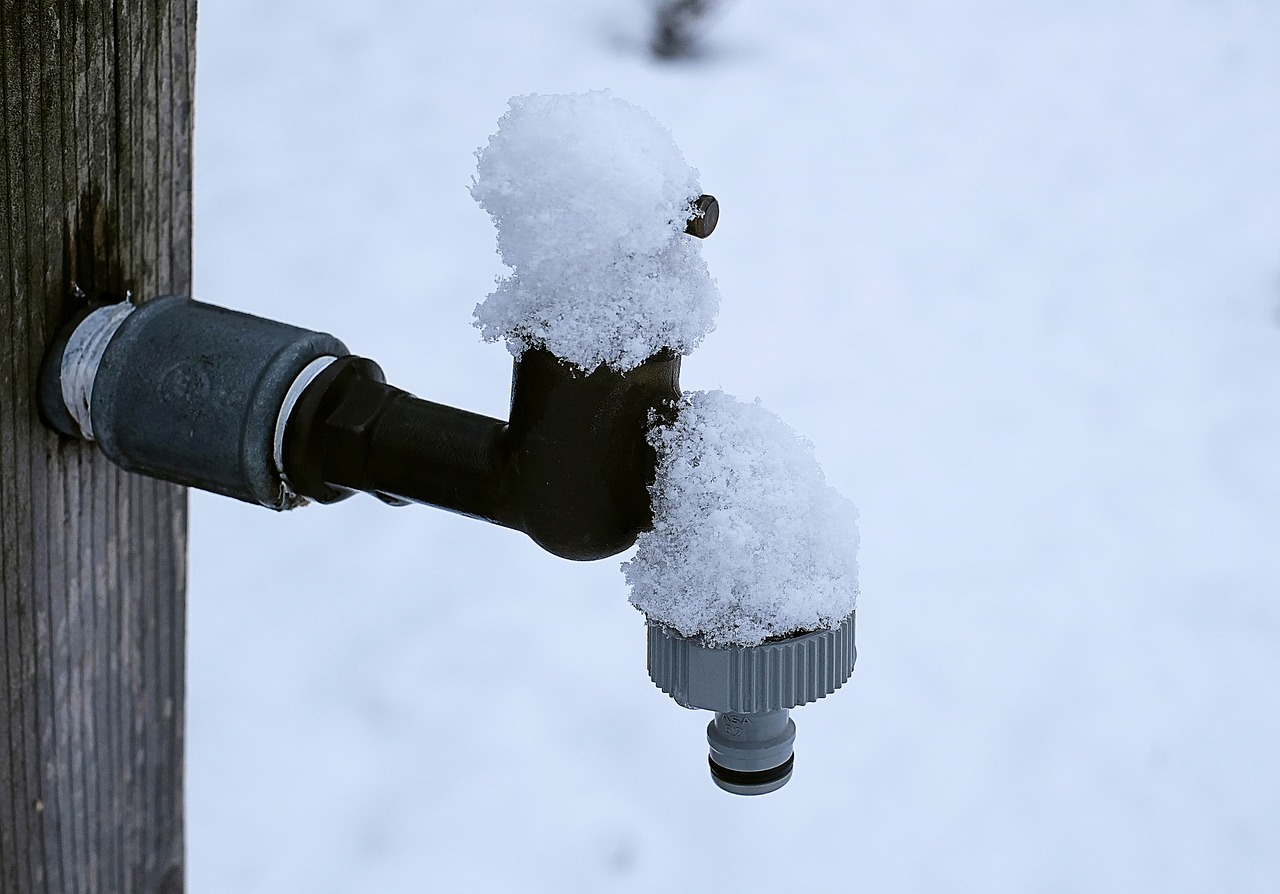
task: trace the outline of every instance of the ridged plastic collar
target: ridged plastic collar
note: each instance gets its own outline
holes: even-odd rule
[[[786,709],[813,702],[839,689],[851,674],[857,657],[854,639],[856,613],[852,613],[834,629],[821,630],[755,646],[710,648],[695,638],[689,638],[651,621],[648,625],[648,671],[653,682],[682,706],[721,712],[756,713]]]

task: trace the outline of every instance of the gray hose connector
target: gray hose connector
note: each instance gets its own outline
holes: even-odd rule
[[[294,384],[322,358],[348,355],[347,347],[334,337],[176,296],[165,296],[134,307],[123,303],[91,313],[72,333],[57,366],[58,386],[44,389],[42,400],[57,392],[66,406],[45,408],[46,417],[80,429],[71,433],[96,441],[106,457],[127,470],[199,488],[276,509],[288,509],[299,502],[283,478],[276,455],[277,434]]]
[[[712,778],[722,789],[738,794],[761,794],[781,788],[791,777],[795,724],[788,718],[789,709],[821,699],[840,688],[850,677],[856,660],[854,613],[836,627],[748,647],[708,647],[699,638],[687,637],[652,621],[648,623],[648,671],[654,683],[683,707],[715,711],[717,717],[707,726]]]

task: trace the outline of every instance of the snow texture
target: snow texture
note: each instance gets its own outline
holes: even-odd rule
[[[542,347],[588,371],[604,363],[625,372],[665,347],[689,354],[713,327],[719,296],[701,255],[699,241],[682,232],[700,191],[697,172],[687,164],[667,129],[648,113],[602,90],[578,94],[516,96],[485,149],[477,151],[478,169],[470,194],[492,217],[497,228],[499,253],[512,271],[475,311],[475,322],[487,341],[504,340],[514,356],[531,347]]]
[[[827,484],[809,442],[799,437],[787,424],[759,404],[745,404],[719,390],[686,395],[674,425],[656,427],[650,438],[659,455],[653,488],[654,528],[639,537],[636,557],[623,566],[633,602],[648,618],[713,645],[756,645],[768,639],[836,626],[855,609],[858,588],[856,554],[859,541],[856,507]]]

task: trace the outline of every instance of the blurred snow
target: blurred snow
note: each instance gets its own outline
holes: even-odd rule
[[[767,639],[839,626],[856,608],[858,535],[855,506],[829,486],[814,457],[812,444],[798,437],[784,421],[760,405],[742,402],[721,391],[686,392],[673,423],[655,428],[649,439],[658,453],[655,480],[651,489],[654,527],[637,538],[635,557],[623,566],[631,601],[647,618],[714,645],[757,645]]]
[[[192,892],[630,891],[721,886],[742,872],[753,887],[806,891],[837,884],[875,891],[1273,891],[1280,887],[1280,463],[1280,7],[1265,0],[1089,0],[1073,4],[899,0],[725,4],[697,61],[661,66],[647,57],[648,9],[641,1],[222,3],[201,6],[197,114],[196,297],[334,333],[424,398],[505,416],[511,357],[476,337],[468,316],[502,273],[490,221],[468,196],[475,158],[512,95],[610,88],[665,123],[723,212],[703,251],[724,295],[717,330],[684,365],[684,387],[758,396],[812,440],[831,485],[858,498],[862,521],[858,670],[838,694],[799,711],[796,778],[774,796],[735,800],[707,779],[703,714],[680,710],[646,680],[643,627],[613,560],[586,565],[560,562],[516,534],[417,506],[394,511],[369,498],[282,515],[206,495],[193,495],[190,607],[189,848]]]

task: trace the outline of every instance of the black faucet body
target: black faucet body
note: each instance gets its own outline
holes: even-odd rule
[[[346,357],[333,362],[308,387],[291,414],[284,441],[284,475],[299,494],[327,503],[361,490],[392,501],[424,503],[522,531],[550,553],[576,561],[603,558],[626,550],[651,523],[648,487],[653,481],[655,456],[646,433],[679,396],[679,357],[667,351],[622,374],[603,365],[588,374],[542,349],[526,350],[514,363],[510,416],[507,422],[423,400],[384,383],[380,368],[364,358]]]

